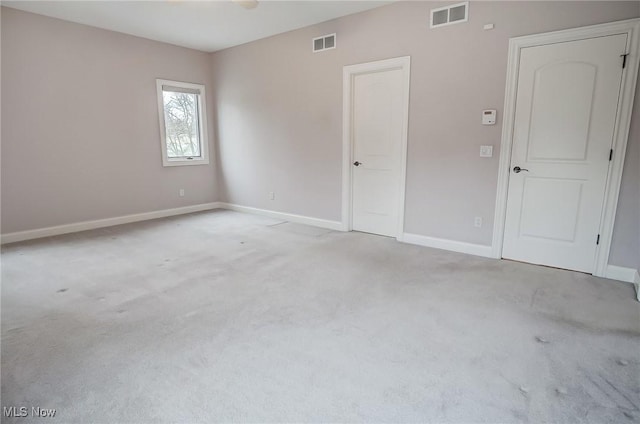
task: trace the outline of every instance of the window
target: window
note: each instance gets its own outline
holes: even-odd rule
[[[431,20],[430,24],[431,28],[460,23],[468,21],[468,10],[469,2],[455,4],[444,7],[431,10]]]
[[[208,141],[206,128],[205,95],[205,89],[204,85],[157,79],[157,87],[163,166],[171,166],[208,164]]]

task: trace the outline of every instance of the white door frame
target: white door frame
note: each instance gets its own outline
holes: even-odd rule
[[[626,151],[633,103],[640,60],[640,18],[546,33],[513,38],[509,39],[509,50],[501,145],[492,247],[492,256],[499,259],[502,255],[506,213],[509,171],[512,149],[517,87],[521,48],[620,34],[628,34],[626,66],[622,75],[622,82],[613,137],[613,154],[608,173],[600,229],[600,242],[596,249],[596,256],[594,260],[593,275],[604,277],[608,261]]]
[[[360,64],[344,66],[343,71],[343,159],[342,182],[342,231],[352,231],[352,175],[353,148],[352,125],[353,91],[353,84],[355,76],[365,73],[401,69],[403,73],[403,110],[401,148],[400,190],[396,239],[400,239],[404,231],[404,217],[406,174],[408,128],[410,71],[410,56],[395,58]]]

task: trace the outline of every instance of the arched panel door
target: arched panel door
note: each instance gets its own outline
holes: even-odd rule
[[[625,51],[627,34],[609,36],[524,48],[521,53],[519,70],[503,251],[504,258],[592,273],[602,211],[622,75],[621,56]]]

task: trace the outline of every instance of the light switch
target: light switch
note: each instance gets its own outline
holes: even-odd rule
[[[492,157],[492,153],[493,147],[492,145],[483,145],[481,146],[480,147],[480,157]]]

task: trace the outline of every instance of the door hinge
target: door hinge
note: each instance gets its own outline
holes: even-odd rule
[[[599,233],[597,236],[596,246],[597,245],[599,245],[600,235]]]
[[[610,150],[609,161],[613,160],[612,159],[613,155],[613,149]]]
[[[623,70],[626,66],[627,57],[629,54],[630,53],[626,53],[626,54],[619,55],[623,58],[622,65]]]

